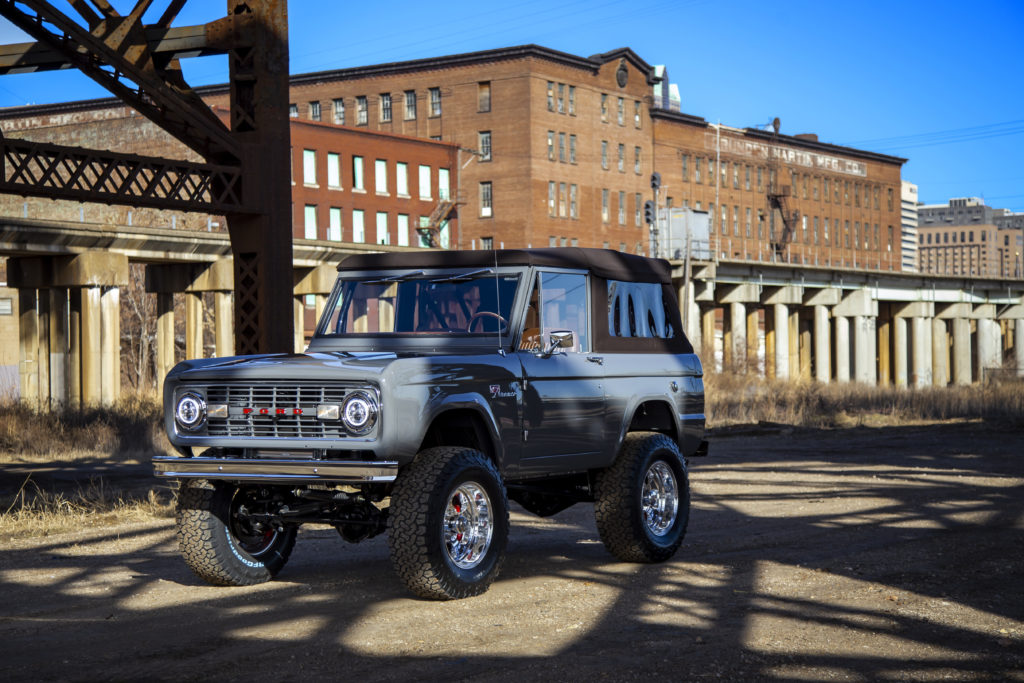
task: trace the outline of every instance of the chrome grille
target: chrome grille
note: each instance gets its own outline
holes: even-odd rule
[[[208,404],[228,404],[228,418],[208,418],[208,436],[263,438],[291,438],[344,439],[350,436],[340,422],[322,422],[316,418],[316,407],[321,404],[341,404],[349,392],[367,387],[359,385],[343,385],[261,384],[257,385],[237,384],[222,384],[206,386],[206,399]],[[244,414],[246,408],[252,409],[252,413]],[[285,410],[283,414],[276,413],[279,408]],[[260,414],[261,409],[266,409],[268,414]]]

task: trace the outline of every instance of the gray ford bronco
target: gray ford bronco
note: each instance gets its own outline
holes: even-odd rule
[[[186,360],[169,372],[164,388],[165,428],[180,456],[155,456],[156,475],[180,481],[176,519],[180,551],[194,573],[212,584],[245,585],[269,580],[286,565],[301,523],[331,524],[347,542],[356,542],[387,532],[391,560],[398,575],[415,595],[437,599],[466,598],[486,591],[501,567],[509,533],[509,498],[536,515],[550,516],[578,502],[593,502],[599,536],[613,556],[629,562],[657,562],[671,558],[683,540],[689,517],[688,457],[706,454],[702,367],[682,329],[668,262],[606,250],[566,248],[524,250],[424,252],[354,255],[341,262],[338,279],[306,353]]]

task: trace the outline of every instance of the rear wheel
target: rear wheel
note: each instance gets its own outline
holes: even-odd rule
[[[509,518],[507,495],[496,467],[479,451],[458,447],[441,447],[424,450],[398,477],[392,494],[388,520],[388,540],[392,562],[398,575],[412,592],[422,597],[442,600],[463,598],[483,594],[497,576],[503,561],[508,538]]]
[[[286,563],[294,546],[297,529],[295,525],[276,527],[268,520],[268,515],[277,505],[269,491],[257,487],[237,486],[223,482],[185,481],[178,493],[176,520],[179,548],[186,563],[199,577],[214,585],[251,585],[267,581],[277,574]]]
[[[595,475],[595,515],[599,534],[606,548],[620,560],[634,562],[659,562],[669,559],[681,544],[687,528],[689,513],[689,488],[685,463],[674,441],[659,433],[630,433],[627,437],[615,463]]]

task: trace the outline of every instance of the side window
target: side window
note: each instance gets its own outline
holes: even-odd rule
[[[551,332],[562,330],[572,331],[574,336],[573,352],[586,352],[590,351],[587,298],[587,276],[580,274],[541,272],[529,302],[520,348],[532,350],[543,348]]]
[[[655,283],[635,283],[608,280],[609,332],[611,337],[674,338],[676,333],[672,324],[662,286]]]

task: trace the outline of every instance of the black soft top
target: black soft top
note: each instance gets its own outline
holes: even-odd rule
[[[547,266],[588,270],[600,277],[616,280],[671,284],[671,266],[665,259],[656,259],[605,249],[564,247],[552,248],[496,250],[440,250],[357,254],[348,256],[338,266],[338,271],[357,271],[403,268],[483,268],[497,266]]]

